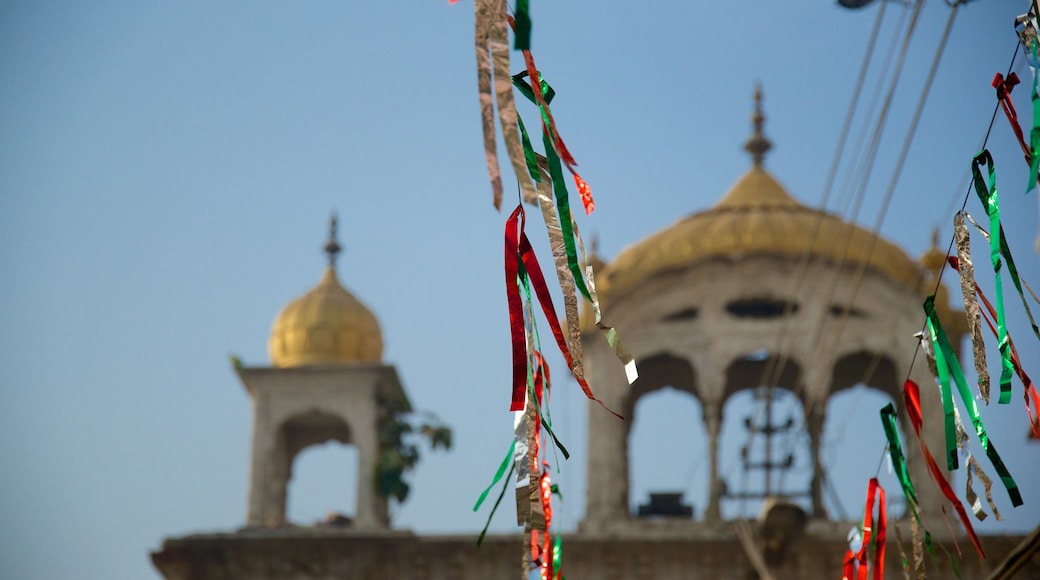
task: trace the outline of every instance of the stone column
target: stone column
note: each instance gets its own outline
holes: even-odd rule
[[[719,477],[718,454],[719,440],[722,418],[722,405],[720,400],[703,400],[702,405],[702,413],[708,439],[709,466],[710,465],[708,488],[708,504],[704,512],[704,523],[709,524],[717,524],[721,522],[721,512],[720,505],[722,489],[722,482]]]
[[[620,420],[591,400],[588,405],[588,455],[586,475],[586,512],[582,527],[594,532],[598,525],[606,522],[627,520],[629,516],[629,473],[628,436],[633,417],[626,416],[624,420]],[[631,413],[634,408],[628,399],[631,390],[621,369],[608,365],[595,364],[611,354],[605,348],[595,347],[587,350],[586,368],[596,395],[611,409],[622,414]]]
[[[379,459],[379,448],[378,425],[376,419],[375,403],[367,400],[363,412],[355,412],[352,418],[352,441],[358,452],[358,461],[357,504],[355,526],[359,529],[385,529],[389,528],[387,505],[387,499],[379,495],[375,485],[375,474]]]
[[[810,399],[806,401],[805,412],[806,425],[810,440],[811,454],[813,465],[813,473],[811,484],[812,518],[825,519],[829,516],[824,505],[822,489],[825,476],[820,454],[825,418],[825,402],[816,400]]]

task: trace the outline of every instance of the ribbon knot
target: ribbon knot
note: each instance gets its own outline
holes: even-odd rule
[[[995,75],[992,85],[997,91],[998,99],[1002,100],[1007,99],[1015,86],[1021,82],[1018,76],[1015,72],[1011,72],[1005,80],[1004,75],[998,72]]]

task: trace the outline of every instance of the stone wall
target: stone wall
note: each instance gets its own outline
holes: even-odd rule
[[[489,536],[478,550],[474,536],[418,536],[408,532],[364,533],[348,529],[322,528],[285,528],[190,536],[165,540],[161,550],[150,555],[154,564],[167,580],[284,580],[376,579],[427,580],[516,580],[523,577],[520,568],[525,552],[519,535]],[[734,533],[721,530],[706,530],[701,526],[662,527],[661,533],[614,535],[571,534],[563,538],[564,572],[569,579],[686,579],[747,580],[758,578]],[[810,535],[788,549],[781,565],[770,569],[777,580],[832,580],[841,576],[841,561],[847,545],[839,536],[829,532],[825,537]],[[984,578],[1017,544],[1022,537],[986,536],[981,539],[989,559],[981,562],[963,537],[960,542],[965,555],[961,564],[964,579]],[[928,579],[955,579],[949,560],[938,549],[936,561],[928,563]],[[899,551],[892,531],[887,546],[886,570],[890,578],[902,578]],[[1040,578],[1040,556],[1035,555],[1017,578]],[[908,525],[903,523],[904,536],[909,539]]]

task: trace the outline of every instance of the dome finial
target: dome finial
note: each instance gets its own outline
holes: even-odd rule
[[[763,128],[765,116],[762,110],[762,92],[761,85],[757,84],[755,89],[754,98],[755,111],[752,117],[753,125],[753,135],[744,143],[744,148],[751,156],[755,167],[762,167],[765,155],[772,147],[771,142],[765,136],[763,132]]]
[[[337,240],[337,217],[334,211],[330,216],[329,229],[329,235],[327,243],[325,244],[323,248],[328,257],[330,268],[335,268],[335,263],[337,255],[341,252],[342,249]]]

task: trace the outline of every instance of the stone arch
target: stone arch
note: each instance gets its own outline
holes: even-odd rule
[[[864,487],[845,489],[828,482],[826,474],[845,473],[860,473],[864,483],[873,475],[884,450],[885,437],[879,415],[880,409],[887,403],[894,402],[890,395],[883,390],[862,383],[853,387],[839,391],[829,398],[823,412],[824,418],[821,433],[822,445],[820,450],[822,499],[827,511],[842,520],[853,520],[861,516]],[[902,493],[891,493],[887,495],[889,502],[902,499]],[[904,430],[901,436],[904,447],[909,443]],[[890,517],[900,517],[901,513],[889,511]],[[881,483],[887,487],[889,482],[883,479]]]
[[[640,398],[649,393],[668,387],[689,393],[700,400],[696,372],[692,364],[689,360],[665,352],[648,357],[639,359],[639,380],[634,383],[626,395],[621,413],[627,417],[632,415],[636,404]]]
[[[798,394],[801,390],[801,383],[803,375],[802,368],[799,362],[791,357],[765,353],[748,353],[729,362],[726,368],[723,395],[723,403],[733,395],[740,391],[766,386],[780,387]],[[772,376],[776,376],[775,384],[767,385],[762,383],[768,382]]]
[[[288,416],[277,425],[268,466],[267,478],[270,488],[270,501],[274,504],[268,507],[272,516],[268,522],[278,525],[285,522],[288,485],[292,475],[292,469],[296,456],[307,447],[332,441],[347,444],[352,443],[351,430],[346,420],[337,414],[315,408]]]
[[[809,508],[810,488],[813,468],[811,450],[804,433],[805,409],[802,397],[791,387],[775,386],[768,391],[773,400],[769,413],[764,401],[766,388],[759,386],[739,389],[728,397],[722,407],[722,422],[718,444],[721,459],[720,470],[720,512],[725,520],[759,516],[763,499],[749,496],[756,494],[782,495],[805,508]],[[767,425],[774,431],[770,441],[766,442],[765,429]],[[773,465],[768,481],[766,469],[761,469],[767,461]],[[745,463],[753,466],[745,471]],[[734,413],[743,410],[746,414]]]
[[[879,410],[887,403],[897,404],[902,398],[903,379],[891,357],[887,353],[863,349],[843,354],[834,361],[831,371],[831,381],[823,407],[812,414],[809,427],[818,430],[821,496],[820,502],[837,508],[839,517],[855,517],[862,489],[847,497],[840,497],[840,491],[835,489],[824,480],[825,474],[860,468],[855,460],[869,457],[868,462],[873,463],[880,449],[876,443],[886,441],[879,417]],[[910,427],[904,423],[905,414],[900,413],[901,440],[906,443]],[[839,443],[844,451],[840,456],[833,454],[830,450]],[[868,446],[860,449],[855,446],[868,441]],[[900,495],[894,494],[889,499],[897,499]]]
[[[662,352],[639,359],[640,378],[630,388],[622,399],[621,412],[626,418],[624,422],[624,446],[619,459],[624,462],[624,496],[627,507],[633,508],[640,502],[645,501],[646,497],[632,497],[634,477],[630,467],[634,465],[633,456],[633,437],[638,436],[637,425],[645,424],[646,413],[637,413],[636,408],[642,400],[652,405],[658,396],[669,397],[668,392],[678,392],[692,397],[693,407],[688,423],[699,427],[704,441],[700,397],[696,370],[690,360],[667,352]],[[690,456],[686,461],[694,461],[698,457]],[[677,490],[653,490],[657,491],[679,491]],[[640,422],[641,415],[645,420]]]
[[[883,353],[862,350],[848,353],[836,359],[833,365],[831,383],[828,395],[828,399],[843,390],[848,389],[860,384],[866,385],[876,389],[886,394],[895,400],[899,400],[901,393],[902,377],[898,377],[896,368],[890,357]]]

